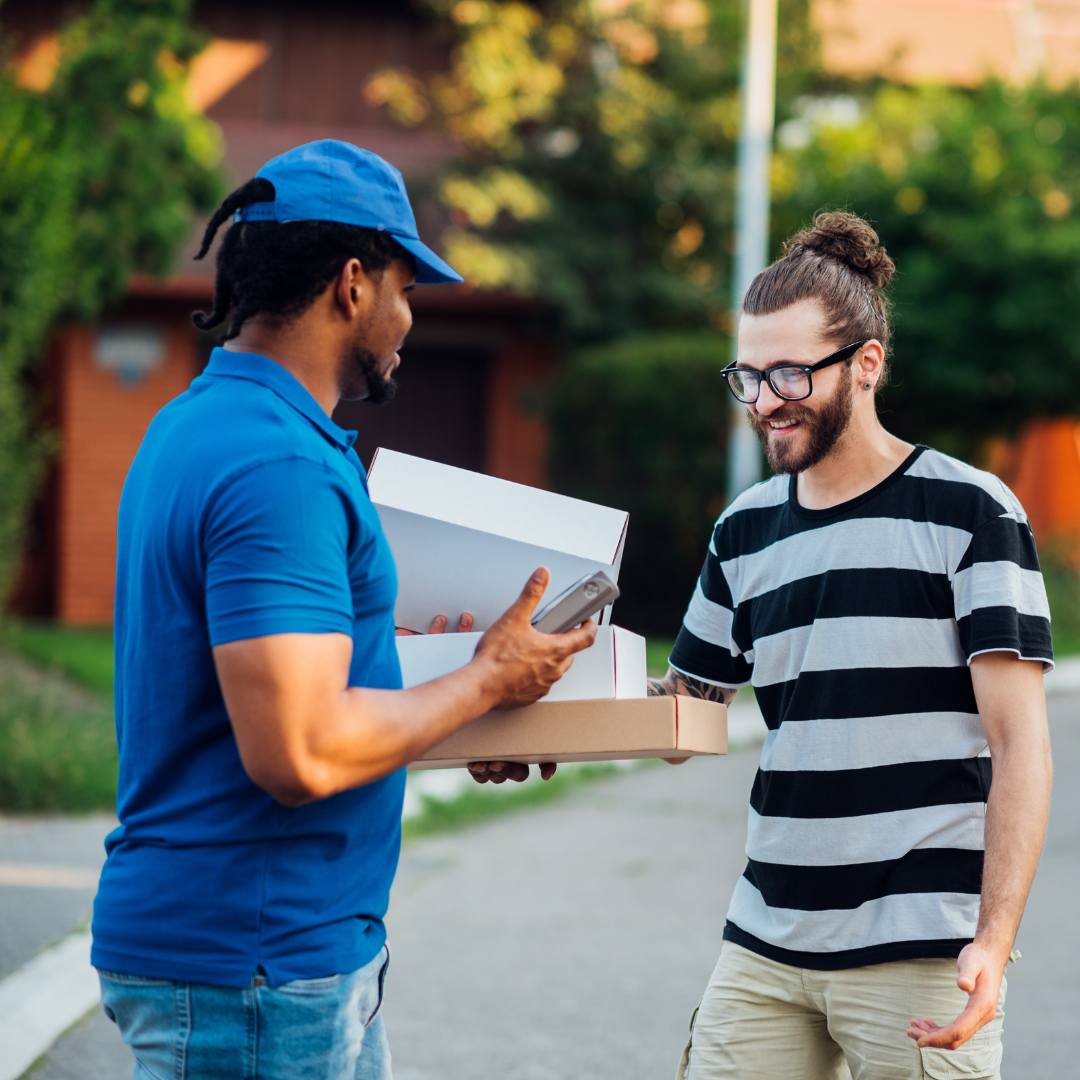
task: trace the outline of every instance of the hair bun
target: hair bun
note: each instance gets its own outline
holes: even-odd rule
[[[816,215],[812,228],[800,231],[785,244],[785,254],[800,246],[807,250],[833,259],[845,265],[869,281],[875,290],[884,289],[890,282],[895,271],[895,264],[882,246],[875,230],[864,220],[846,211],[824,211]]]

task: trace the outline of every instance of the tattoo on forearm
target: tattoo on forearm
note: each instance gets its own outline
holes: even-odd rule
[[[669,668],[667,675],[660,679],[648,679],[648,696],[680,695],[727,704],[734,700],[737,690],[718,686],[685,675]]]

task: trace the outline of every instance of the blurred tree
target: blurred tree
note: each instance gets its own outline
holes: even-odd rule
[[[561,333],[569,346],[592,346],[571,356],[550,392],[551,483],[564,493],[630,510],[631,518],[617,610],[620,625],[674,636],[704,556],[711,521],[722,508],[724,437],[730,410],[720,371],[729,359],[730,293],[735,142],[739,133],[742,0],[423,0],[457,42],[449,71],[423,82],[413,72],[393,68],[376,73],[365,87],[369,102],[386,104],[399,123],[447,132],[460,142],[462,154],[438,182],[437,195],[452,221],[442,238],[446,256],[474,285],[540,296],[561,312]],[[811,84],[814,41],[807,21],[808,0],[781,0],[779,99],[788,101]]]
[[[778,130],[780,149],[774,163],[774,235],[778,243],[824,206],[845,206],[873,221],[899,269],[892,291],[896,315],[892,383],[882,395],[883,422],[898,434],[978,462],[987,436],[1010,435],[1034,415],[1080,414],[1080,338],[1075,329],[1080,296],[1080,91],[1076,86],[1058,90],[1039,84],[1022,88],[991,82],[973,90],[876,86],[852,94],[801,99]]]
[[[595,341],[655,328],[730,328],[729,274],[734,144],[737,136],[741,6],[739,0],[556,0],[532,4],[517,0],[423,0],[452,31],[457,42],[450,70],[423,83],[410,70],[388,69],[375,74],[365,88],[369,101],[386,104],[401,123],[446,131],[462,143],[461,159],[441,179],[437,192],[453,223],[442,238],[446,254],[474,285],[543,296],[563,312],[563,330],[572,342]],[[783,93],[804,85],[812,49],[804,0],[783,0],[781,26]]]
[[[730,409],[729,394],[716,356],[727,356],[728,342],[707,331],[639,336],[581,350],[564,363],[552,394],[551,420],[552,436],[551,479],[559,491],[585,500],[613,505],[630,513],[631,520],[620,577],[622,596],[616,606],[618,624],[634,630],[674,637],[703,561],[710,534],[709,526],[723,508],[724,454]]]
[[[59,66],[50,86],[40,92],[20,86],[11,64],[0,72],[0,601],[16,568],[24,517],[51,445],[49,433],[42,434],[26,378],[51,327],[64,318],[90,319],[122,296],[132,273],[164,274],[190,229],[194,212],[217,204],[223,184],[216,167],[221,155],[216,127],[190,109],[183,96],[187,62],[206,42],[187,22],[189,0],[98,0],[86,15],[72,22],[61,35]]]

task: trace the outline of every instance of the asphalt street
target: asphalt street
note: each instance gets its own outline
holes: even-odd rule
[[[651,1080],[673,1077],[689,1015],[716,959],[728,896],[743,867],[746,803],[758,753],[750,749],[725,758],[643,769],[586,787],[555,804],[409,845],[404,854],[388,920],[394,955],[385,1008],[397,1080]],[[1057,777],[1048,841],[1018,943],[1024,959],[1010,968],[1003,1075],[1011,1080],[1054,1080],[1078,1074],[1080,1051],[1080,926],[1074,910],[1080,880],[1080,695],[1050,700]],[[100,840],[109,823],[101,819],[0,822],[0,966],[7,970],[82,922],[93,892],[69,875],[66,887],[5,883],[4,866],[46,865],[84,871],[100,863]],[[120,1080],[131,1075],[130,1061],[111,1024],[98,1012],[61,1038],[34,1072],[35,1080]]]

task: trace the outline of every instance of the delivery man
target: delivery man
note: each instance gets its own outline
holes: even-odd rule
[[[460,277],[420,241],[400,173],[372,153],[329,139],[301,146],[273,160],[224,201],[208,225],[198,259],[205,255],[221,223],[234,218],[219,251],[213,312],[194,318],[201,330],[229,324],[203,375],[155,417],[128,474],[119,511],[115,632],[119,827],[110,836],[94,913],[92,962],[100,973],[104,1008],[136,1055],[136,1077],[387,1080],[390,1057],[379,1012],[388,957],[383,920],[399,851],[405,764],[485,711],[540,699],[595,636],[593,623],[559,636],[534,632],[529,618],[547,583],[546,570],[534,572],[516,603],[487,631],[467,667],[422,686],[403,691],[394,638],[395,571],[352,439],[330,419],[340,398],[386,402],[411,318],[408,295],[415,282],[459,282]]]
[[[653,683],[651,693],[684,693],[724,701],[751,682],[769,730],[750,800],[746,870],[733,891],[718,963],[697,1009],[679,1075],[694,1080],[920,1080],[924,1077],[999,1077],[1005,972],[1039,856],[1047,819],[1051,767],[1042,675],[1052,663],[1049,611],[1030,527],[1018,501],[997,477],[889,434],[879,421],[873,396],[885,377],[890,325],[884,291],[895,268],[869,225],[849,213],[821,213],[748,288],[739,325],[737,363],[725,373],[734,396],[745,405],[776,476],[733,499],[715,526],[706,561],[663,680]]]

